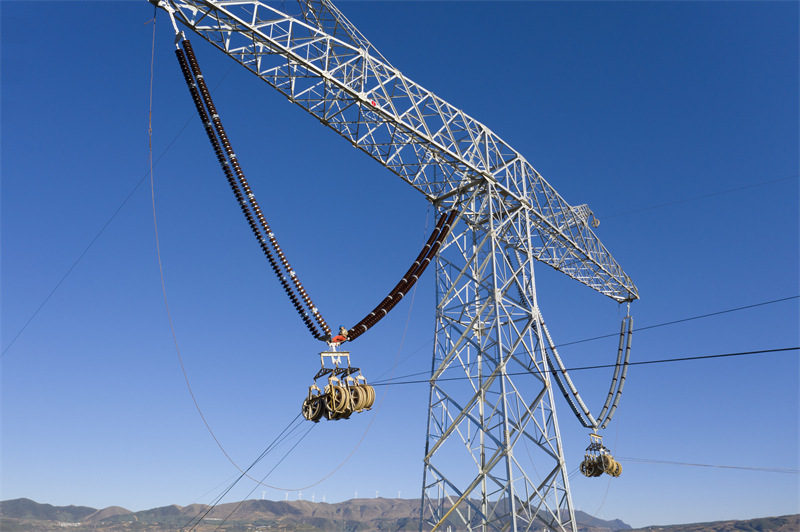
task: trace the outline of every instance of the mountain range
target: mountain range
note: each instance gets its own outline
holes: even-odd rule
[[[53,506],[22,498],[0,502],[0,529],[4,532],[33,532],[66,531],[120,532],[127,531],[168,532],[191,528],[201,515],[203,520],[193,529],[203,532],[220,529],[229,532],[256,532],[272,530],[313,532],[318,531],[386,532],[419,530],[420,504],[418,499],[389,499],[385,498],[355,499],[334,504],[299,501],[252,500],[217,505],[205,515],[206,507],[200,503],[183,507],[174,505],[135,512],[116,506],[99,509],[82,506]],[[658,530],[662,532],[795,532],[800,530],[800,515],[747,520],[650,527],[637,530]],[[579,532],[637,532],[621,520],[604,521],[579,511],[575,511]],[[452,531],[461,529],[454,525]]]

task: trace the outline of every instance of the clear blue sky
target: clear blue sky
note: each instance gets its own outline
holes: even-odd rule
[[[638,285],[642,299],[632,306],[638,327],[798,295],[798,4],[794,2],[342,2],[339,7],[389,61],[410,77],[487,125],[524,155],[572,205],[588,203],[602,223],[596,233]],[[2,358],[2,500],[23,497],[57,505],[122,506],[133,510],[211,500],[236,473],[204,427],[186,388],[167,320],[158,269],[148,181],[132,196]],[[153,8],[145,0],[122,2],[2,2],[2,93],[2,345],[5,349],[148,170],[148,102]],[[295,416],[316,368],[320,344],[308,337],[244,224],[201,128],[174,58],[169,20],[158,14],[153,115],[156,202],[166,286],[178,341],[195,394],[218,438],[237,463],[249,464]],[[428,207],[421,195],[197,37],[190,36],[234,146],[268,219],[309,291],[329,321],[351,325],[380,300],[405,270],[424,242]],[[798,469],[798,352],[632,367],[620,411],[606,433],[606,443],[620,457],[703,464]],[[571,484],[576,509],[639,526],[799,513],[798,475],[732,469],[623,462],[620,479],[574,477]],[[362,496],[419,497],[428,395],[425,384],[392,386],[365,439],[347,464],[301,497],[332,502]],[[796,300],[640,332],[635,336],[633,358],[638,361],[798,346],[799,317]],[[409,300],[351,348],[369,378],[387,377],[399,352],[395,376],[430,370],[433,284],[429,273]],[[617,304],[542,266],[536,271],[540,305],[558,344],[616,332]],[[280,488],[310,486],[350,455],[372,417],[362,413],[346,422],[322,423],[277,467],[267,482]],[[560,398],[556,403],[570,471],[581,461],[588,437]],[[614,339],[565,347],[560,352],[569,367],[613,363]],[[606,396],[610,369],[574,373],[583,397],[596,409]],[[266,458],[254,473],[263,477],[289,446]],[[251,496],[284,500],[285,490],[258,488]],[[226,500],[245,497],[254,484],[243,480]]]

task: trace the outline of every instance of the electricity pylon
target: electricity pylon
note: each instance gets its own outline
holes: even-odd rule
[[[403,75],[386,60],[329,0],[300,0],[292,14],[284,3],[249,0],[149,0],[286,96],[420,192],[440,210],[456,209],[459,217],[436,258],[436,339],[430,383],[430,404],[424,463],[421,529],[524,530],[534,529],[575,530],[576,526],[545,353],[542,316],[537,303],[533,263],[541,261],[620,303],[639,298],[636,287],[592,231],[591,212],[585,205],[571,207],[522,156],[481,123]]]
[[[547,362],[544,355],[541,318],[536,297],[533,266],[537,233],[535,221],[527,209],[509,209],[503,194],[493,183],[486,183],[474,188],[473,195],[460,203],[462,220],[437,258],[436,340],[430,390],[429,417],[424,462],[423,520],[432,531],[443,525],[451,525],[457,530],[527,530],[532,529],[575,530],[575,522]]]

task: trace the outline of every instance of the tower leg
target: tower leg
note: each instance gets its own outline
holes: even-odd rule
[[[542,337],[534,285],[531,239],[532,225],[524,209],[511,210],[502,197],[487,183],[460,204],[461,217],[437,257],[436,271],[437,309],[427,434],[425,448],[421,522],[421,530],[554,530],[575,532],[576,528],[567,475]]]

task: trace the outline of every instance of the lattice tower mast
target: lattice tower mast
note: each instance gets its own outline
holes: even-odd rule
[[[329,0],[300,1],[291,15],[283,3],[248,0],[150,0],[286,96],[419,191],[440,210],[456,208],[460,216],[436,259],[436,336],[430,390],[429,421],[425,448],[421,530],[433,530],[446,525],[481,530],[576,529],[547,363],[544,355],[543,322],[536,298],[533,263],[539,260],[620,303],[639,298],[636,287],[592,231],[586,205],[571,207],[522,156],[481,123],[404,76],[385,59]],[[531,462],[536,463],[537,475],[530,474]]]

